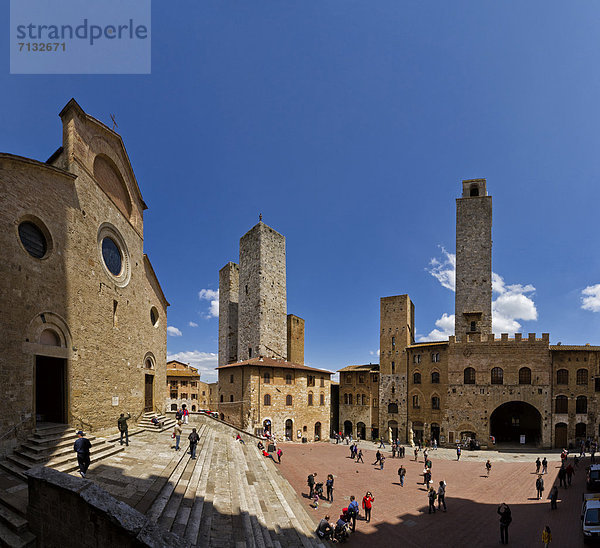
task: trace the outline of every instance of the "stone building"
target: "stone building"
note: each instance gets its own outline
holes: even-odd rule
[[[487,191],[485,179],[463,181],[461,198],[457,198],[456,250],[455,334],[448,341],[417,343],[414,338],[414,306],[407,294],[381,298],[380,327],[379,434],[383,437],[409,442],[419,439],[437,439],[440,444],[451,444],[474,437],[484,446],[492,440],[517,444],[523,442],[543,447],[563,447],[600,434],[600,346],[579,346],[551,345],[549,334],[543,332],[538,338],[534,333],[494,336],[491,323],[492,281],[492,200]],[[341,378],[340,417],[346,412]],[[355,433],[359,416],[346,414]]]
[[[187,364],[174,360],[167,362],[167,368],[166,372],[167,380],[167,410],[174,411],[179,410],[184,403],[189,412],[196,412],[202,410],[211,410],[210,403],[210,389],[208,384],[200,381],[200,374],[197,369]]]
[[[317,369],[304,365],[304,320],[287,312],[285,237],[263,223],[262,219],[240,239],[240,265],[230,262],[219,271],[219,327],[218,406],[221,417],[226,421],[251,432],[273,432],[280,437],[285,436],[291,440],[315,440],[330,435],[330,371]]]
[[[365,365],[353,365],[345,367],[339,370],[340,375],[339,394],[339,425],[344,436],[351,436],[356,439],[377,439],[379,435],[379,365],[367,364]]]
[[[291,441],[300,441],[305,438],[309,441],[317,441],[330,435],[330,381],[331,371],[322,370],[274,358],[258,357],[243,361],[219,366],[219,409],[222,420],[248,431],[260,435],[266,432],[272,433],[279,439],[285,438]]]
[[[164,388],[166,380],[166,300],[143,246],[143,213],[146,207],[120,135],[89,115],[72,98],[61,112],[63,143],[45,163],[6,153],[0,154],[0,245],[4,253],[0,268],[0,376],[4,392],[0,404],[0,449],[4,454],[26,438],[40,421],[66,423],[92,431],[113,425],[120,411],[136,415],[146,410],[164,410]]]

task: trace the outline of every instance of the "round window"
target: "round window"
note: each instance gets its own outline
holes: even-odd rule
[[[121,274],[122,268],[122,255],[119,248],[113,239],[109,237],[105,237],[102,241],[102,256],[105,264],[108,269],[113,275],[118,276]]]
[[[159,316],[156,307],[152,307],[150,313],[150,317],[152,325],[156,327],[158,323]]]
[[[28,253],[32,256],[39,259],[43,258],[46,254],[48,247],[46,237],[40,228],[30,221],[26,221],[19,224],[18,229],[19,237],[22,244]]]

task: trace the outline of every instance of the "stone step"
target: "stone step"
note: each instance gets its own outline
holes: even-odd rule
[[[13,531],[7,526],[0,522],[0,545],[4,547],[13,548],[27,548],[35,546],[35,537],[31,532],[25,531],[21,533],[17,533]]]
[[[71,459],[61,459],[56,462],[50,461],[45,465],[52,468],[58,471],[69,473],[79,469],[76,455],[73,451]],[[91,461],[96,462],[123,451],[125,449],[121,445],[116,446],[112,444],[106,444],[98,451],[94,451],[92,447],[91,457]]]
[[[14,532],[19,534],[27,530],[28,524],[27,520],[16,512],[10,508],[0,503],[0,523],[2,523]]]
[[[15,450],[13,454],[17,456],[22,460],[30,461],[30,466],[38,465],[50,460],[54,460],[58,459],[62,456],[74,453],[73,446],[74,441],[56,448],[52,450],[47,450],[44,452],[35,452],[28,449],[23,451],[23,446],[19,449]],[[105,440],[101,440],[95,439],[92,450],[106,443]]]
[[[18,465],[14,464],[6,459],[0,461],[0,468],[3,470],[24,481],[27,481],[27,477],[24,474],[25,469]]]
[[[27,518],[27,497],[23,497],[15,496],[11,494],[0,492],[0,503],[16,514],[23,518]]]
[[[56,448],[67,446],[72,446],[77,437],[74,433],[73,435],[63,437],[48,439],[47,440],[36,438],[28,438],[28,442],[23,444],[21,447],[33,452],[41,452],[50,451]],[[91,441],[95,441],[96,437],[91,435],[86,437]]]

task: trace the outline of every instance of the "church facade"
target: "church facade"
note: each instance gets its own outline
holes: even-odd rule
[[[143,246],[143,214],[145,205],[120,135],[89,115],[72,99],[61,112],[63,144],[45,163],[6,153],[0,154],[0,245],[4,256],[0,264],[0,374],[4,395],[0,402],[0,451],[5,454],[26,438],[40,422],[63,423],[92,432],[113,425],[119,412],[129,412],[134,418],[146,410],[164,410],[164,389],[166,382],[166,317],[168,304]]]
[[[485,179],[463,181],[462,196],[457,199],[456,250],[455,335],[443,342],[415,343],[415,308],[408,294],[382,298],[380,305],[380,358],[377,393],[379,424],[366,431],[367,440],[379,436],[404,442],[435,439],[441,444],[453,444],[469,438],[476,439],[484,446],[492,442],[524,443],[546,448],[568,446],[588,437],[597,438],[600,432],[600,347],[588,345],[576,346],[550,345],[549,333],[502,334],[497,338],[492,331],[492,198],[488,195]],[[340,424],[343,416],[350,417],[357,402],[349,403],[342,378],[340,382]],[[348,418],[346,425],[355,436],[364,428]]]

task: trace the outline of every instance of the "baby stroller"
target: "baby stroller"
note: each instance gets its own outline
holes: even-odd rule
[[[316,483],[314,489],[314,491],[319,497],[321,500],[323,497],[323,484],[322,482],[320,483]]]
[[[350,535],[350,525],[348,521],[347,515],[345,512],[340,518],[337,523],[335,527],[334,534],[334,541],[341,543],[345,543],[349,539]]]

